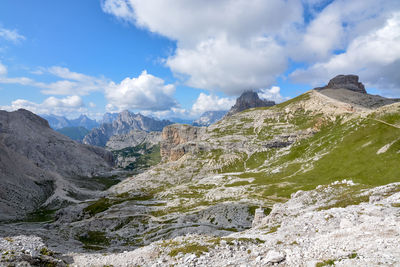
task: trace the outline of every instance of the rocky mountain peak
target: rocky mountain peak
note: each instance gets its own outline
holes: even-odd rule
[[[50,128],[48,121],[33,113],[25,109],[19,109],[16,111],[12,113],[17,114],[17,116],[22,116],[27,119],[28,119],[36,124],[49,128]]]
[[[241,96],[237,99],[235,104],[230,110],[226,116],[230,116],[234,114],[250,108],[261,107],[266,107],[275,105],[275,102],[273,101],[264,100],[260,99],[257,93],[251,90],[250,90],[243,92]]]
[[[364,86],[360,81],[359,83],[359,77],[356,75],[337,75],[337,76],[330,80],[328,84],[324,87],[318,89],[322,90],[323,89],[346,89],[357,92],[365,94],[367,94],[367,93]]]
[[[139,113],[135,114],[127,110],[123,110],[125,111],[120,112],[115,119],[113,119],[111,123],[104,123],[97,128],[93,129],[83,140],[83,143],[86,144],[104,147],[111,136],[116,135],[127,134],[133,130],[139,130],[148,132],[155,131],[161,131],[167,125],[173,124],[172,122],[165,120],[159,120],[147,117]],[[114,116],[113,114],[110,115]]]

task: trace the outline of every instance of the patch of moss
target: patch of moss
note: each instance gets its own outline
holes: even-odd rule
[[[99,250],[103,248],[105,246],[109,246],[110,242],[108,238],[106,237],[104,232],[98,231],[89,231],[85,234],[77,236],[77,238],[80,242],[84,244],[84,248],[92,250]]]
[[[243,180],[245,181],[237,181],[229,184],[225,184],[225,187],[230,187],[243,186],[251,184],[249,181]]]
[[[173,248],[168,254],[169,256],[174,257],[178,255],[179,253],[188,254],[195,254],[197,257],[202,256],[200,255],[209,251],[209,248],[206,246],[195,243],[191,243],[187,244],[183,245],[185,246]]]
[[[324,260],[326,261],[316,263],[315,267],[316,266],[317,267],[330,266],[335,265],[335,260],[331,259],[327,259],[329,260]]]
[[[27,217],[22,221],[29,222],[50,222],[54,221],[55,215],[56,210],[54,209],[40,208],[35,211],[27,215]]]
[[[123,169],[129,170],[135,173],[138,173],[151,167],[161,162],[160,146],[156,145],[149,147],[149,144],[145,143],[134,147],[125,148],[125,149],[113,152],[115,156],[121,155],[121,154],[125,157],[134,157],[137,159]]]
[[[40,254],[48,256],[52,256],[54,253],[46,248],[47,247],[43,247],[40,251]]]
[[[275,225],[277,226],[270,227],[266,233],[264,234],[269,234],[277,232],[277,231],[280,227],[282,225]]]
[[[105,197],[101,198],[92,204],[83,209],[83,211],[91,215],[92,216],[96,214],[104,211],[111,207],[113,204],[113,202],[108,198],[103,198]]]

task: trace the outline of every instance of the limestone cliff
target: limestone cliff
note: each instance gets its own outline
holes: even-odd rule
[[[167,160],[174,161],[180,158],[186,153],[194,148],[197,145],[189,141],[197,141],[205,130],[205,128],[179,124],[176,124],[165,127],[162,133],[162,141],[160,146],[160,150],[161,156],[163,160]]]

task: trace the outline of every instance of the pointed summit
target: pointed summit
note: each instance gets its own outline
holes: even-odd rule
[[[273,101],[264,100],[260,99],[257,93],[251,90],[250,90],[243,92],[241,96],[237,99],[235,104],[230,110],[226,116],[230,116],[234,114],[250,108],[261,107],[267,107],[275,105],[275,102]]]

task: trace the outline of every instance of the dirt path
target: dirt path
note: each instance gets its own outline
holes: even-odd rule
[[[397,126],[386,122],[378,119],[370,119],[381,123],[382,123],[395,128],[400,129],[400,126]]]

